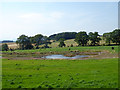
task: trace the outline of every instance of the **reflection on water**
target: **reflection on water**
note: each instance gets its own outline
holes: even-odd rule
[[[41,58],[52,59],[76,59],[84,57],[88,57],[88,55],[77,55],[73,57],[69,57],[62,55],[48,55],[50,56],[45,56]]]

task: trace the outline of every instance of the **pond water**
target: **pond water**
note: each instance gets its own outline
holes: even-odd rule
[[[73,57],[69,57],[62,55],[47,55],[49,56],[45,56],[41,58],[50,59],[76,59],[84,57],[88,57],[88,55],[77,55]]]

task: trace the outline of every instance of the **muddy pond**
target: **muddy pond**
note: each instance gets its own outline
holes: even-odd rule
[[[72,57],[68,57],[63,55],[47,55],[49,56],[44,56],[41,58],[48,59],[77,59],[85,57],[88,57],[90,55],[77,55]]]

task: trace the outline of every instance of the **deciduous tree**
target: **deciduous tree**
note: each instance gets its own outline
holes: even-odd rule
[[[109,46],[111,41],[112,41],[111,32],[109,33],[105,33],[104,32],[103,37],[106,42],[106,44],[107,42]]]
[[[99,34],[97,33],[99,32],[93,32],[95,33],[91,32],[89,34],[89,39],[91,42],[92,47],[93,46],[98,45],[98,44],[101,39]]]
[[[28,36],[24,35],[22,35],[18,38],[17,39],[16,43],[19,44],[20,49],[24,50],[25,49],[32,49],[33,47]]]
[[[43,36],[42,34],[38,34],[34,36],[33,41],[34,42],[36,47],[37,47],[42,44],[42,40]]]
[[[113,42],[120,45],[120,29],[115,29],[111,34],[112,40]]]
[[[88,36],[86,32],[82,31],[83,32],[79,32],[76,36],[75,40],[78,44],[80,47],[80,45],[84,46],[87,45],[88,40],[89,40]]]
[[[59,42],[60,42],[58,46],[61,47],[65,46],[64,47],[66,46],[64,42],[65,39],[61,38],[60,37]]]
[[[2,44],[2,51],[8,51],[9,49],[7,44]]]

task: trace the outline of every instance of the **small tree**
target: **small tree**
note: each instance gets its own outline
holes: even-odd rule
[[[2,47],[2,51],[8,51],[9,49],[7,44],[3,44]]]
[[[106,42],[106,44],[107,42],[109,46],[112,39],[111,34],[111,32],[109,33],[105,33],[103,34],[103,38]]]
[[[90,32],[89,34],[89,38],[91,42],[91,45],[94,46],[99,43],[99,41],[102,39],[98,36],[101,36],[97,33],[99,32],[93,32],[95,33]]]
[[[71,44],[71,47],[73,47],[73,44]]]
[[[113,42],[120,45],[120,29],[116,29],[112,32],[111,33],[111,37]]]
[[[45,44],[44,48],[49,48],[48,44],[51,44],[50,40],[51,39],[46,36],[43,36],[42,40],[41,38],[42,44]]]
[[[37,47],[42,44],[42,40],[43,36],[42,34],[38,34],[36,35],[32,38],[32,42],[34,42],[36,46]]]
[[[78,44],[80,47],[80,45],[84,46],[87,45],[88,39],[89,41],[87,33],[83,31],[81,32],[79,32],[76,36],[75,40]]]
[[[22,35],[18,38],[17,39],[16,43],[19,44],[20,49],[24,50],[25,49],[32,49],[33,47],[28,36],[24,35]]]
[[[58,40],[60,41],[60,42],[58,46],[61,47],[65,46],[64,47],[66,46],[64,42],[64,39],[62,38]]]

